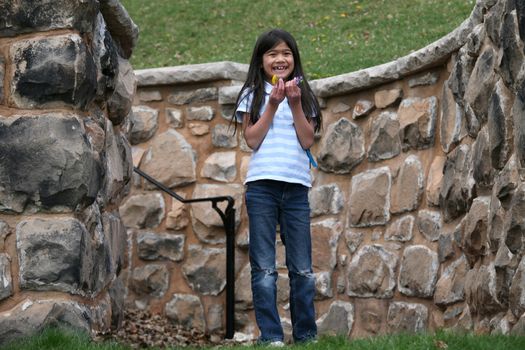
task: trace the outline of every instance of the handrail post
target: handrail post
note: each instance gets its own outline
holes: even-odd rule
[[[177,194],[169,188],[135,166],[133,171],[166,193],[183,203],[191,203],[209,201],[212,203],[212,208],[218,213],[222,220],[225,229],[226,239],[226,330],[225,339],[232,339],[234,335],[235,327],[234,311],[235,307],[235,216],[234,199],[230,196],[224,196],[186,199]],[[227,206],[224,212],[217,206],[217,202],[227,201]]]
[[[226,302],[226,339],[232,339],[234,335],[234,325],[235,321],[234,318],[235,296],[235,221],[235,209],[233,206],[226,209],[225,218],[226,242]]]

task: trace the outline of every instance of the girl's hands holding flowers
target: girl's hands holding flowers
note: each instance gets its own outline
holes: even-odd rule
[[[297,83],[297,78],[295,78],[285,83],[285,94],[291,106],[297,103],[301,104],[301,90]]]
[[[278,105],[284,100],[285,94],[285,84],[283,80],[284,79],[279,78],[277,82],[274,85],[269,97],[269,103],[271,104]],[[272,83],[274,80],[274,78],[272,78]]]

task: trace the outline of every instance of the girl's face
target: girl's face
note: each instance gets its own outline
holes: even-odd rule
[[[291,75],[294,69],[294,59],[292,51],[287,44],[283,40],[276,45],[272,48],[263,54],[263,68],[265,75],[266,81],[271,81],[273,74],[285,80]]]

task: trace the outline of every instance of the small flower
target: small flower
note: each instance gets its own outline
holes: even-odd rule
[[[279,79],[277,75],[273,75],[271,80],[271,84],[274,85],[278,82]]]

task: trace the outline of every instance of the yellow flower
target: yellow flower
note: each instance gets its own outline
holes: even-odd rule
[[[275,85],[278,81],[279,79],[277,75],[273,75],[271,81],[272,85]]]

